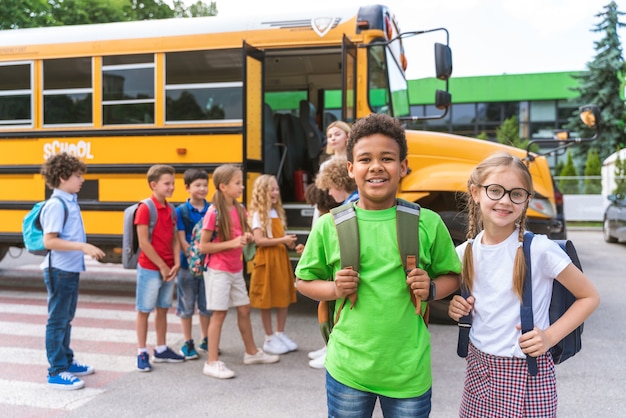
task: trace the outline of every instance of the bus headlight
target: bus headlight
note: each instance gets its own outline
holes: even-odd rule
[[[554,218],[556,215],[556,209],[552,203],[546,198],[540,195],[536,195],[529,201],[529,209],[539,213],[547,218]]]

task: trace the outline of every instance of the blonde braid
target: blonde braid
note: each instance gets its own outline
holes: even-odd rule
[[[523,248],[523,243],[524,239],[526,218],[527,218],[526,211],[528,204],[527,202],[519,221],[519,230],[518,239],[519,245],[516,252],[513,269],[513,288],[518,297],[522,300],[523,289],[526,272],[526,266]]]

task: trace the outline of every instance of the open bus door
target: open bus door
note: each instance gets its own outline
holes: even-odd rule
[[[265,171],[264,162],[270,159],[264,155],[266,141],[263,137],[264,127],[264,87],[263,83],[264,73],[264,52],[248,44],[244,40],[243,45],[243,78],[244,82],[243,89],[243,154],[242,158],[244,177],[246,184],[246,192],[243,197],[245,204],[250,196],[254,179]]]
[[[344,122],[351,124],[356,121],[356,108],[357,76],[356,72],[357,66],[357,50],[356,45],[352,42],[344,35],[342,41],[342,117]]]

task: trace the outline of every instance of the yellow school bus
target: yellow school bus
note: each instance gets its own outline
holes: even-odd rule
[[[200,167],[210,172],[223,163],[240,164],[246,176],[248,194],[253,180],[262,172],[278,175],[284,202],[301,202],[304,183],[314,175],[324,143],[324,127],[332,120],[341,119],[350,123],[373,112],[387,113],[399,118],[411,117],[405,71],[408,65],[420,65],[421,58],[405,52],[404,37],[433,31],[401,32],[395,14],[382,4],[355,8],[224,19],[218,16],[0,31],[0,257],[12,246],[22,247],[21,222],[27,210],[50,194],[39,171],[47,157],[60,152],[72,153],[87,162],[86,181],[79,195],[88,241],[107,250],[106,261],[119,261],[124,208],[151,194],[146,179],[147,168],[156,163],[173,165],[177,172],[177,186],[172,202],[183,202],[186,198],[181,176],[186,168]],[[441,212],[457,239],[463,239],[462,230],[453,226],[459,207],[456,194],[464,190],[469,171],[486,155],[504,146],[459,136],[407,130],[410,174],[402,181],[399,196]],[[530,164],[537,194],[531,203],[530,224],[536,232],[549,233],[555,217],[553,184],[546,159],[537,157]],[[443,87],[435,95],[441,114],[421,116],[425,118],[443,117],[450,102],[446,84],[452,69],[446,29],[435,29],[443,32],[443,42],[436,43],[436,76]],[[506,148],[525,158],[521,150]],[[308,213],[302,208],[294,218]]]

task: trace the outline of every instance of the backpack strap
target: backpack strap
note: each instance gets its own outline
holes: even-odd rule
[[[531,331],[534,327],[534,321],[532,307],[532,275],[531,266],[530,247],[534,234],[531,232],[525,232],[523,244],[523,249],[526,267],[525,277],[523,287],[522,302],[520,308],[521,331],[524,333]],[[537,361],[537,357],[526,356],[529,374],[533,376],[536,376],[538,372]]]
[[[150,243],[152,240],[152,234],[156,224],[157,218],[157,212],[156,207],[154,203],[151,198],[145,198],[147,199],[143,199],[140,203],[144,204],[148,207],[149,211],[149,223],[148,227],[149,237]]]
[[[337,231],[340,253],[340,263],[342,269],[349,268],[359,272],[360,270],[360,246],[353,243],[359,243],[358,225],[353,202],[331,209]],[[346,298],[350,300],[350,308],[352,309],[357,299],[357,292]],[[341,311],[346,303],[346,299],[344,299],[336,313],[335,323],[337,321]]]
[[[397,237],[399,250],[403,266],[407,273],[419,266],[419,225],[420,207],[418,204],[401,199],[397,199],[397,204],[396,208],[397,212]],[[416,314],[420,315],[422,311],[421,300],[414,295],[409,289],[411,300],[416,308]]]
[[[192,223],[189,209],[188,204],[188,202],[184,202],[178,206],[185,230],[185,234],[190,233],[194,226],[194,223]]]

